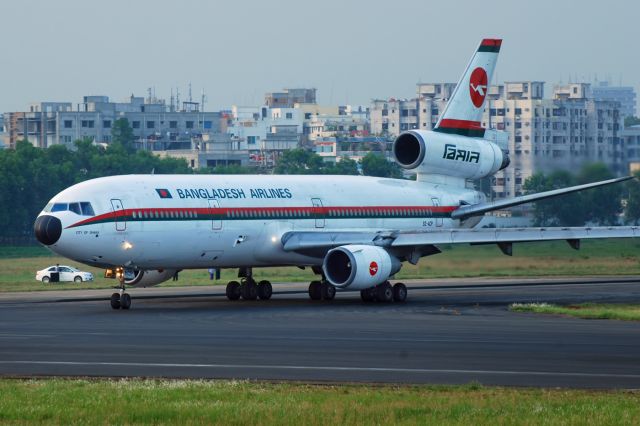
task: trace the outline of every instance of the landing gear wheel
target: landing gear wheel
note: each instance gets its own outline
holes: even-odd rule
[[[407,292],[408,294],[407,287],[402,283],[396,283],[393,287],[393,298],[394,302],[405,302],[407,297]]]
[[[240,298],[241,294],[241,286],[239,282],[235,281],[232,281],[227,284],[226,289],[226,295],[229,300],[237,300]]]
[[[332,285],[325,281],[324,280],[321,284],[321,296],[323,300],[333,300],[335,297],[336,292],[336,288]]]
[[[241,295],[244,300],[256,300],[257,296],[257,286],[255,281],[249,279],[242,283],[240,287],[241,291]]]
[[[270,282],[266,280],[265,280],[258,282],[257,289],[257,294],[260,300],[268,300],[271,298],[272,294],[272,286]]]
[[[362,301],[367,302],[372,302],[376,300],[376,287],[371,287],[373,288],[364,289],[360,291]]]
[[[376,287],[376,299],[380,302],[387,303],[393,301],[393,291],[391,286],[389,282],[385,280],[385,282]]]
[[[113,293],[111,296],[110,302],[112,309],[117,310],[121,308],[120,295],[119,293]]]
[[[309,286],[308,292],[311,300],[319,300],[322,298],[322,294],[321,283],[320,281],[312,281]]]
[[[122,309],[127,310],[131,307],[131,298],[129,294],[127,293],[123,293],[122,297],[120,299],[120,305]]]

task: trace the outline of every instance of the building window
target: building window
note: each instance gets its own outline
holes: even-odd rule
[[[515,108],[515,114],[517,115],[521,115],[522,113],[522,109],[520,108]]]
[[[304,118],[307,120],[311,119],[311,113],[305,113]]]
[[[81,127],[84,128],[94,128],[94,121],[92,120],[82,120],[81,123]]]
[[[169,121],[169,128],[174,129],[178,128],[177,127],[177,121]]]
[[[291,119],[293,118],[293,114],[291,112],[287,112],[286,115],[286,119]]]
[[[151,129],[155,128],[155,121],[147,121],[146,123],[146,127],[147,129]]]
[[[388,109],[383,109],[381,115],[382,113],[383,118],[385,116],[388,116]]]
[[[206,129],[212,129],[212,121],[210,120],[205,120],[203,124],[205,130]]]
[[[194,121],[186,121],[186,126],[184,126],[188,129],[193,129],[194,127]]]
[[[72,120],[64,120],[64,128],[71,128],[73,127],[73,123]]]
[[[247,139],[247,143],[252,145],[256,143],[257,137],[255,136],[248,136]]]
[[[103,128],[111,128],[111,120],[104,120],[103,123]]]
[[[135,129],[139,129],[140,127],[140,121],[132,121],[132,128]]]

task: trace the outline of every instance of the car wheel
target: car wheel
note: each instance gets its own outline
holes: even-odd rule
[[[74,282],[77,283],[81,283],[83,281],[82,278],[83,277],[77,276],[75,277],[74,278]]]
[[[44,276],[41,280],[42,282],[46,284],[49,283],[50,279],[48,276]]]

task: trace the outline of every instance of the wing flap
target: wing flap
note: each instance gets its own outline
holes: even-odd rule
[[[432,231],[397,233],[395,238],[390,247],[398,247],[415,246],[429,244],[482,244],[514,242],[591,239],[610,238],[630,238],[640,236],[640,227],[630,226],[621,226],[619,227],[570,227],[564,228],[558,227],[536,228],[493,228],[442,230]]]

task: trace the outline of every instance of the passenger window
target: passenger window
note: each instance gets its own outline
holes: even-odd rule
[[[82,211],[82,215],[87,216],[95,216],[95,213],[91,205],[91,203],[87,202],[81,202],[80,205]]]
[[[68,209],[68,204],[66,203],[56,203],[52,206],[51,211],[52,212],[67,211]]]
[[[81,215],[81,212],[79,203],[70,203],[69,206],[69,210],[79,215]]]

